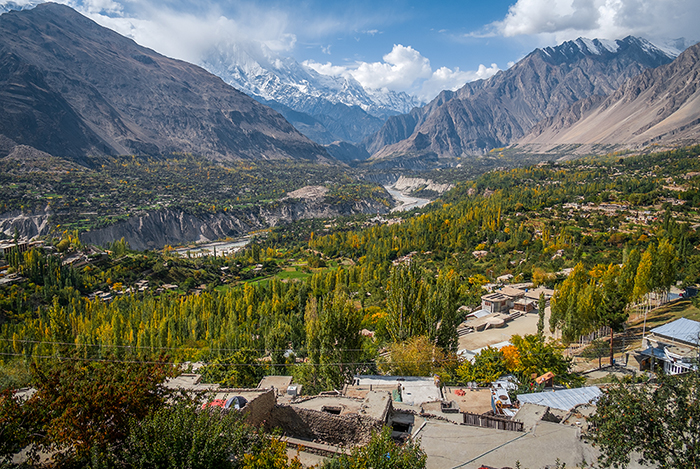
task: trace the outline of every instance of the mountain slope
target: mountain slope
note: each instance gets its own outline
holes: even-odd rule
[[[248,97],[199,67],[165,57],[97,24],[66,6],[48,3],[29,10],[3,13],[0,19],[0,133],[19,144],[27,144],[46,152],[85,163],[88,155],[144,154],[153,155],[187,152],[218,160],[299,158],[324,160],[328,156],[324,149],[299,133],[280,114]]]
[[[628,37],[614,42],[582,39],[566,42],[554,48],[537,49],[512,67],[486,80],[469,83],[455,93],[443,93],[424,108],[415,110],[408,115],[390,118],[381,131],[364,141],[373,159],[431,154],[438,157],[477,154],[515,141],[523,136],[540,120],[553,116],[572,105],[576,101],[596,95],[606,95],[614,91],[627,79],[637,75],[646,69],[669,63],[673,58],[643,39]]]
[[[200,65],[243,92],[276,109],[275,103],[308,116],[300,118],[302,132],[321,143],[330,143],[329,139],[311,128],[308,134],[302,122],[311,118],[320,123],[332,136],[330,141],[340,139],[356,142],[377,131],[389,116],[405,113],[422,104],[418,99],[403,92],[399,93],[387,90],[365,90],[354,78],[323,75],[289,57],[282,57],[259,44],[247,43],[237,43],[225,47],[221,46],[209,52]]]
[[[605,99],[585,100],[555,117],[543,121],[517,143],[522,144],[555,145],[564,144],[607,144],[646,145],[651,143],[696,142],[700,139],[700,43],[687,49],[672,63],[652,70],[648,70],[624,83],[620,88]]]

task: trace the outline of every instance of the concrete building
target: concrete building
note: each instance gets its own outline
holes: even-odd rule
[[[512,298],[500,292],[496,292],[481,296],[482,298],[481,309],[489,313],[497,313],[506,312],[510,310],[512,306]]]

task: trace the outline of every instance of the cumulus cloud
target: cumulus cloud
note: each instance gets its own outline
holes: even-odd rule
[[[428,59],[412,47],[396,44],[388,54],[384,55],[382,62],[359,62],[349,65],[335,65],[329,62],[323,64],[307,60],[303,64],[324,75],[341,76],[354,79],[364,87],[370,89],[385,89],[409,92],[428,102],[441,91],[446,89],[453,90],[460,88],[467,82],[490,77],[499,71],[498,65],[493,64],[489,67],[482,65],[475,71],[463,71],[458,68],[453,69],[443,67],[433,70]]]
[[[637,35],[653,39],[658,38],[697,37],[696,18],[700,17],[700,3],[696,0],[518,0],[510,9],[503,19],[486,26],[483,30],[472,33],[471,36],[488,36],[499,35],[509,37],[521,35],[539,35],[561,41],[582,36],[613,39],[630,35]]]
[[[429,60],[411,47],[398,44],[393,47],[391,52],[383,56],[383,62],[375,62],[371,63],[363,62],[352,72],[353,77],[365,87],[373,89],[379,89],[384,88],[405,90],[411,87],[416,80],[429,78],[432,73]]]

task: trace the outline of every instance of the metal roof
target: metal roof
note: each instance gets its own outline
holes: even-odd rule
[[[567,411],[580,404],[586,404],[597,399],[602,393],[598,387],[592,386],[590,387],[577,388],[526,394],[519,394],[517,398],[522,403],[529,403],[541,405],[556,409]]]
[[[659,348],[649,347],[647,349],[639,353],[642,355],[651,357],[652,356],[659,359],[664,360],[666,359],[666,355],[663,348]]]
[[[700,322],[695,321],[684,318],[681,318],[653,329],[649,332],[654,334],[692,344],[700,345]]]
[[[472,316],[478,319],[486,316],[493,313],[490,312],[490,311],[482,309],[481,309],[466,315],[469,316],[467,317]]]

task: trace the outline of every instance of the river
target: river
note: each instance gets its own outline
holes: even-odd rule
[[[384,186],[387,191],[393,198],[399,202],[399,205],[391,209],[392,212],[401,211],[407,211],[415,208],[419,208],[424,206],[431,202],[432,200],[413,197],[391,188],[388,186]]]

